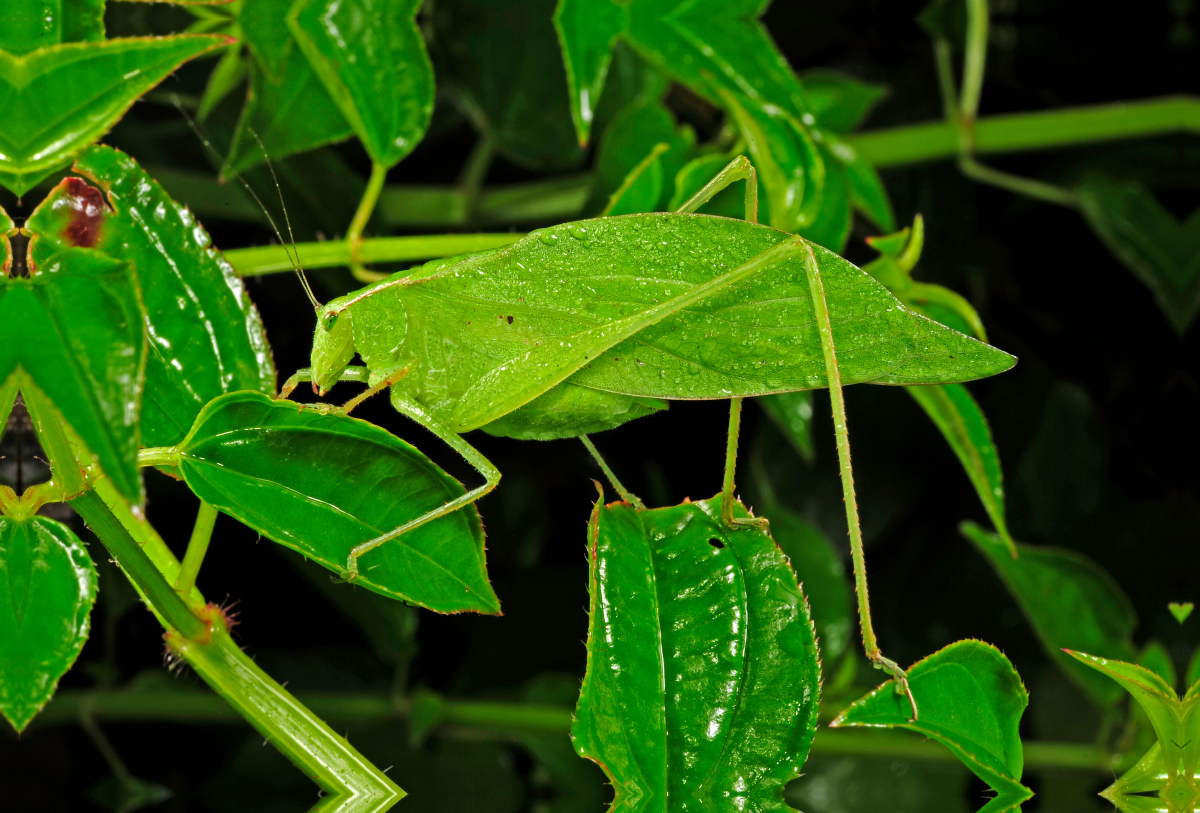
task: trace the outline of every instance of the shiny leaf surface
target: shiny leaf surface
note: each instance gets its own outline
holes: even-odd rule
[[[19,57],[0,50],[0,109],[5,110],[5,126],[0,129],[0,182],[19,196],[106,133],[136,99],[163,80],[182,63],[226,42],[224,37],[183,35],[163,38],[126,39],[55,45]]]
[[[588,529],[591,603],[587,669],[571,735],[578,753],[599,763],[612,780],[616,795],[611,812],[735,809],[748,811],[781,809],[783,786],[799,774],[815,730],[820,670],[807,605],[790,567],[767,533],[754,529],[729,530],[719,519],[719,498],[669,508],[638,511],[626,504],[596,505]]]
[[[595,115],[595,109],[604,86],[616,41],[629,25],[626,7],[612,0],[559,0],[553,19],[563,53],[572,117],[580,144],[586,146]]]
[[[350,549],[404,524],[464,493],[462,486],[407,443],[377,427],[357,419],[310,410],[254,392],[241,392],[219,397],[204,408],[186,439],[179,446],[179,471],[197,496],[270,538],[345,576]],[[499,603],[486,577],[483,530],[476,510],[470,506],[420,527],[363,555],[357,585],[441,612],[499,612]]]
[[[187,209],[174,201],[130,157],[109,147],[93,147],[76,162],[75,170],[98,185],[98,189],[77,178],[69,178],[53,190],[28,221],[27,228],[39,235],[30,249],[35,260],[76,244],[91,247],[134,263],[142,291],[150,343],[140,427],[143,446],[171,446],[181,441],[206,402],[226,392],[251,389],[274,394],[275,378],[269,347],[259,316],[240,278],[212,245],[208,234]]]
[[[1097,704],[1110,707],[1121,699],[1119,687],[1062,653],[1063,648],[1090,650],[1106,658],[1133,660],[1136,655],[1130,639],[1137,620],[1132,604],[1109,574],[1091,560],[1074,551],[1016,544],[1018,557],[1014,559],[1007,546],[997,535],[989,533],[971,523],[964,523],[959,529],[992,564],[1031,624],[1047,652],[1073,681]]]
[[[649,101],[629,105],[618,112],[601,137],[597,155],[594,185],[586,209],[588,213],[598,213],[608,205],[612,196],[624,185],[629,175],[662,143],[668,148],[658,155],[661,179],[657,193],[644,196],[638,205],[630,204],[620,214],[651,212],[664,208],[673,189],[675,176],[683,166],[695,144],[695,136],[691,128],[676,126],[673,116],[659,101]]]
[[[43,0],[33,3],[22,0],[4,0],[0,5],[0,15],[4,20],[4,26],[0,28],[0,49],[16,56],[23,56],[38,49],[69,42],[96,42],[104,40],[104,0]]]
[[[54,693],[59,680],[74,663],[89,635],[91,609],[96,597],[97,569],[82,542],[64,525],[42,517],[19,518],[0,515],[0,711],[19,733],[37,714]]]
[[[818,69],[804,72],[800,74],[804,98],[809,112],[814,116],[819,127],[835,133],[844,133],[858,128],[873,108],[887,93],[887,89],[881,85],[863,82],[834,70]]]
[[[957,456],[1001,538],[1009,549],[1016,552],[1006,524],[1003,476],[998,454],[986,417],[967,389],[958,383],[906,388],[907,392],[922,408],[941,432]]]
[[[130,265],[89,249],[75,248],[41,259],[28,278],[0,278],[0,379],[7,379],[17,368],[42,390],[99,461],[103,469],[126,498],[135,504],[142,501],[141,480],[135,463],[138,449],[138,418],[146,353],[146,338],[137,281]]]
[[[1082,213],[1093,230],[1109,249],[1152,293],[1159,307],[1179,335],[1186,334],[1200,309],[1200,209],[1195,210],[1184,223],[1179,223],[1141,183],[1117,181],[1103,176],[1090,176],[1075,189]]]
[[[410,153],[423,136],[431,118],[434,92],[433,70],[415,20],[421,0],[299,0],[289,14],[289,25],[302,51],[374,162],[390,168]]]
[[[997,794],[981,811],[1000,813],[1013,809],[1034,795],[1019,783],[1023,770],[1023,751],[1018,730],[1021,716],[1028,702],[1028,694],[1010,661],[998,649],[980,641],[969,640],[956,642],[911,666],[908,671],[909,685],[919,709],[919,717],[913,722],[909,699],[895,691],[895,682],[889,681],[846,709],[830,726],[896,726],[915,731],[942,743]]]

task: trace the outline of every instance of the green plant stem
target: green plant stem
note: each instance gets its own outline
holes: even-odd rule
[[[195,585],[195,581],[206,554],[213,532],[218,512],[215,508],[202,500],[200,503],[192,534],[179,572],[174,583],[175,591],[182,593],[190,593]]]
[[[1180,133],[1200,133],[1200,98],[1192,96],[1171,96],[1129,102],[983,117],[976,120],[974,131],[974,152],[978,155],[1020,152],[1082,145],[1106,141]],[[877,167],[897,166],[957,157],[959,153],[959,128],[954,122],[940,121],[895,127],[848,136],[847,141],[863,158]]]
[[[74,690],[60,691],[35,720],[34,726],[74,723],[80,703],[90,696],[96,720],[115,722],[164,722],[193,725],[238,724],[243,718],[216,695],[203,690],[168,688],[148,690],[115,690],[95,693]],[[513,732],[532,731],[568,734],[573,717],[569,708],[517,703],[445,700],[443,721],[456,727]],[[811,753],[819,755],[849,755],[955,763],[959,760],[943,746],[908,732],[875,730],[838,731],[821,728],[814,741]],[[323,693],[299,695],[298,699],[324,719],[344,723],[362,723],[406,719],[409,705],[382,694]],[[1031,741],[1023,743],[1026,768],[1111,771],[1110,759],[1100,747],[1088,744]]]
[[[975,180],[1025,196],[1046,202],[1069,207],[1075,206],[1077,201],[1076,196],[1070,190],[1044,182],[995,169],[977,162],[969,156],[963,155],[959,160],[959,167],[963,174]]]
[[[198,617],[166,580],[163,575],[95,491],[89,489],[68,502],[79,514],[146,598],[165,623],[188,639],[202,639],[210,634],[209,626]]]
[[[641,510],[645,509],[644,503],[634,494],[626,489],[607,464],[587,435],[579,435],[580,439],[594,459],[601,468],[608,480],[624,501],[630,504],[636,509]]]
[[[989,21],[987,0],[966,0],[968,18],[966,37],[962,85],[958,106],[964,126],[969,130],[977,116],[985,70]]]
[[[734,503],[735,479],[741,414],[743,403],[743,398],[731,398],[725,460],[725,466],[722,490],[722,517],[728,526],[734,523]]]
[[[392,228],[444,228],[538,222],[560,222],[578,217],[588,198],[593,182],[591,174],[585,174],[523,183],[480,188],[474,196],[466,189],[457,186],[395,185],[384,187],[378,205],[378,219],[386,226]]]
[[[514,243],[526,235],[518,233],[457,234],[372,238],[362,240],[359,245],[359,259],[365,263],[406,262],[438,258],[502,247]],[[292,272],[294,268],[284,246],[277,245],[229,250],[223,254],[241,277],[283,272]],[[350,242],[339,241],[300,243],[294,246],[304,269],[348,267],[352,264]]]
[[[360,253],[362,235],[375,208],[384,185],[388,168],[382,164],[374,161],[367,185],[358,207],[347,231],[345,239],[350,248],[350,267],[353,274],[361,281],[373,281],[364,279],[365,270]]]
[[[947,121],[956,121],[959,115],[958,98],[953,68],[952,53],[949,42],[943,37],[936,37],[933,42],[934,54],[940,93],[943,103],[943,113]]]

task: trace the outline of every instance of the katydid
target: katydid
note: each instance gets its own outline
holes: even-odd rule
[[[741,397],[839,385],[839,361],[832,356],[831,308],[839,325],[840,381],[900,384],[966,380],[1000,372],[1013,364],[1010,356],[908,311],[884,289],[843,259],[799,237],[756,225],[757,193],[753,166],[738,157],[676,213],[601,218],[544,229],[505,249],[430,262],[328,303],[319,310],[310,368],[298,371],[285,385],[281,398],[307,380],[321,396],[338,381],[363,381],[369,388],[339,409],[346,413],[372,394],[390,387],[392,406],[439,436],[482,474],[486,483],[435,510],[351,550],[347,568],[354,579],[358,557],[420,525],[475,501],[495,488],[501,473],[460,436],[473,428],[522,438],[576,437],[665,407],[661,399],[732,399],[723,503],[731,509]],[[728,184],[746,180],[746,222],[691,213]],[[903,674],[879,654],[865,619],[868,656],[895,674]],[[349,366],[357,351],[364,365]]]

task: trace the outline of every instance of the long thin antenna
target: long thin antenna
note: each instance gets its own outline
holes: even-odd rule
[[[183,106],[177,94],[171,93],[172,102],[203,146],[219,165],[221,176],[228,172],[237,180],[258,206],[266,218],[270,227],[280,242],[318,316],[321,316],[321,303],[316,299],[301,263],[282,190],[269,156],[261,140],[255,131],[248,127],[246,129],[254,139],[262,153],[276,189],[290,240],[285,240],[275,221],[259,196],[243,177],[216,150],[197,124]]]

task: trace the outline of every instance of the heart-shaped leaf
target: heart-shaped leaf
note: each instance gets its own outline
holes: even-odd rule
[[[908,670],[909,687],[920,711],[915,721],[906,695],[895,692],[895,682],[889,681],[846,709],[830,726],[878,726],[906,728],[939,741],[998,794],[980,812],[997,813],[1012,810],[1034,794],[1020,784],[1023,768],[1023,753],[1018,727],[1029,697],[1016,671],[1002,652],[982,641],[959,641],[919,661]]]
[[[1093,230],[1109,249],[1150,290],[1163,313],[1180,336],[1187,332],[1200,309],[1200,208],[1183,223],[1179,223],[1140,183],[1119,181],[1093,174],[1075,188],[1081,210]]]
[[[52,697],[60,677],[73,665],[87,639],[90,627],[89,616],[95,599],[97,578],[95,566],[82,542],[66,526],[40,516],[20,518],[6,515],[0,517],[0,711],[19,733]]]
[[[131,266],[92,249],[74,248],[45,257],[30,266],[30,278],[0,278],[0,380],[17,372],[42,391],[78,434],[125,498],[136,504],[142,501],[141,479],[135,462],[139,447],[138,424],[146,350],[144,320],[137,282]]]
[[[807,605],[791,569],[766,531],[750,528],[731,530],[720,520],[720,498],[667,508],[639,511],[624,503],[595,506],[588,529],[591,602],[587,669],[571,734],[578,753],[599,763],[614,784],[615,798],[610,811],[634,812],[718,809],[763,810],[782,808],[783,785],[800,774],[816,725],[820,667]]]
[[[422,138],[432,116],[434,89],[433,70],[415,19],[422,0],[299,0],[289,14],[289,25],[302,51],[375,163],[389,168],[408,155]]]
[[[254,389],[274,394],[275,376],[270,351],[259,316],[236,272],[212,246],[209,236],[186,208],[173,201],[130,157],[110,147],[95,146],[75,163],[75,170],[99,185],[100,190],[75,177],[61,182],[31,216],[25,227],[37,235],[29,249],[34,262],[70,246],[88,246],[134,263],[142,290],[150,343],[140,427],[143,446],[170,446],[181,441],[204,405],[217,396],[230,391]]]
[[[1116,686],[1062,653],[1063,648],[1090,649],[1106,658],[1133,660],[1135,653],[1131,641],[1131,634],[1137,622],[1132,604],[1109,574],[1091,560],[1073,551],[1016,544],[1017,558],[1013,557],[1010,547],[999,536],[987,532],[972,523],[962,523],[960,530],[990,562],[1024,613],[1047,652],[1073,681],[1100,707],[1111,706],[1120,700],[1121,692]]]
[[[162,38],[138,38],[54,45],[18,57],[0,50],[0,110],[4,110],[5,124],[0,130],[0,182],[19,196],[105,134],[137,98],[152,88],[184,62],[229,41],[222,36],[182,35]]]
[[[27,2],[9,3],[4,5],[4,26],[0,28],[0,49],[16,56],[22,56],[38,49],[69,42],[98,42],[104,40],[104,0],[42,0],[36,3]]]
[[[1181,624],[1185,622],[1194,610],[1194,603],[1190,602],[1172,602],[1168,604],[1168,608],[1173,617]]]
[[[186,439],[178,447],[178,469],[197,496],[271,539],[297,551],[343,576],[350,550],[466,493],[462,486],[413,447],[380,428],[357,419],[305,409],[292,402],[277,401],[259,392],[238,392],[216,398],[204,408]],[[468,506],[417,528],[363,555],[357,585],[440,612],[499,612],[499,603],[486,577],[483,530],[476,508]]]

